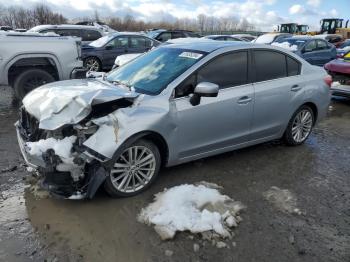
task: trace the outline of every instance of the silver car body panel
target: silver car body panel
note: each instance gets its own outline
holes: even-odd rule
[[[57,108],[47,105],[46,110],[42,110],[32,102],[32,96],[39,96],[42,101],[46,95],[48,86],[41,88],[27,96],[24,103],[25,108],[40,120],[41,126],[51,129],[66,124],[73,124],[84,118],[92,104],[96,101],[103,102],[111,88],[115,89],[115,99],[123,97],[134,99],[133,104],[128,107],[121,108],[105,116],[91,120],[95,124],[99,126],[98,130],[84,142],[84,146],[105,157],[105,161],[111,159],[119,148],[130,138],[144,132],[152,132],[161,136],[168,146],[167,166],[170,166],[278,138],[282,136],[294,112],[302,105],[306,103],[313,103],[317,108],[317,120],[321,119],[326,114],[330,99],[330,90],[323,80],[327,73],[321,68],[313,66],[294,54],[281,48],[248,43],[224,43],[216,43],[174,44],[165,48],[182,48],[210,52],[204,58],[195,64],[169,84],[160,94],[155,96],[145,95],[139,96],[135,93],[126,91],[120,86],[115,86],[108,83],[94,82],[87,81],[85,85],[74,81],[58,82],[50,85],[51,90],[56,88],[58,97],[56,101]],[[188,97],[174,98],[174,88],[193,72],[213,58],[221,54],[238,50],[257,49],[265,49],[278,50],[293,57],[302,64],[302,70],[300,75],[228,88],[220,89],[217,97],[202,97],[201,103],[197,106],[192,106]],[[80,93],[66,97],[75,85],[84,90]],[[247,103],[239,103],[242,97],[251,98]],[[300,89],[291,91],[291,88],[296,84],[300,85]],[[106,93],[98,93],[99,88],[106,89]],[[92,93],[84,91],[89,88],[93,89]]]

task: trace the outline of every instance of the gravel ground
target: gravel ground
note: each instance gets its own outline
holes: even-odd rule
[[[338,98],[332,101],[328,117],[317,126],[305,145],[297,147],[288,147],[277,141],[260,145],[163,170],[153,187],[136,197],[124,199],[110,199],[102,190],[92,201],[70,201],[36,197],[27,186],[30,175],[25,169],[18,147],[13,124],[17,118],[17,108],[12,102],[12,94],[10,89],[1,87],[0,94],[0,261],[260,261],[304,261],[311,262],[330,261],[350,262],[350,163],[349,159],[350,143],[350,101]],[[196,235],[192,237],[187,232],[177,234],[174,240],[162,241],[152,228],[137,222],[136,218],[141,209],[153,200],[153,194],[173,186],[185,183],[194,183],[202,180],[223,186],[225,194],[244,203],[248,207],[241,216],[243,220],[235,231],[234,239],[225,242],[228,246],[220,249]]]

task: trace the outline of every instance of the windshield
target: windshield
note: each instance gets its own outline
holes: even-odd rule
[[[100,47],[101,47],[108,43],[114,36],[110,35],[105,35],[107,36],[104,36],[88,44],[90,45],[90,46],[99,48]]]
[[[159,33],[161,31],[151,31],[146,34],[146,35],[151,38],[155,38]]]
[[[198,51],[189,50],[165,47],[154,49],[154,50],[128,63],[114,71],[111,72],[107,77],[107,81],[119,83],[134,88],[136,92],[152,95],[159,94],[171,82],[177,77],[205,56],[206,53]]]
[[[255,41],[255,43],[269,44],[272,43],[276,36],[275,34],[266,34],[259,36]]]

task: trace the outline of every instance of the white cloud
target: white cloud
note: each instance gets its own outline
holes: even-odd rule
[[[334,17],[338,16],[338,11],[336,9],[332,9],[330,12],[330,15]]]
[[[307,3],[309,5],[313,7],[319,7],[321,3],[321,0],[308,0]]]
[[[297,14],[301,14],[305,12],[305,8],[301,5],[297,4],[292,6],[289,8],[289,13],[293,15]]]

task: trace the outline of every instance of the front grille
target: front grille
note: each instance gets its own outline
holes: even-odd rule
[[[20,117],[19,121],[20,127],[20,132],[24,139],[28,142],[32,142],[37,141],[40,139],[41,131],[39,128],[39,123],[37,119],[36,119],[27,112],[24,107],[20,107]]]

